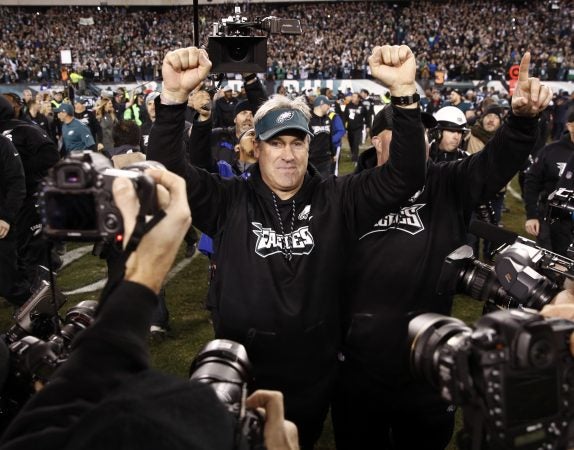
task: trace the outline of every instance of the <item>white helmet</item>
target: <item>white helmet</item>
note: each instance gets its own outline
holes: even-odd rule
[[[446,106],[437,111],[434,116],[438,123],[438,128],[440,129],[468,131],[466,127],[467,123],[465,115],[459,108],[452,106]]]

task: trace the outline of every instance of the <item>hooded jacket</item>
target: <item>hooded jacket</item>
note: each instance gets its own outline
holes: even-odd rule
[[[427,176],[419,191],[404,203],[398,213],[381,213],[377,219],[366,225],[367,230],[359,234],[347,266],[343,320],[346,335],[344,345],[345,363],[359,371],[365,380],[391,389],[402,383],[408,383],[411,378],[408,365],[407,328],[412,313],[432,312],[449,315],[452,307],[452,293],[437,294],[437,285],[445,258],[450,252],[467,243],[468,218],[475,207],[496,194],[516,173],[527,158],[537,136],[537,119],[521,118],[510,115],[483,151],[455,161],[437,163],[429,159],[427,165]],[[374,147],[362,153],[358,163],[360,173],[367,172],[377,165],[376,152]]]
[[[59,156],[56,144],[51,140],[46,132],[38,126],[29,122],[13,119],[14,113],[14,109],[7,99],[0,95],[0,133],[11,141],[20,155],[26,178],[26,186],[27,196],[30,197],[36,192],[42,179],[46,176],[49,168],[51,167],[59,160]]]
[[[0,219],[10,224],[14,223],[16,216],[20,209],[26,194],[25,178],[21,160],[17,151],[10,141],[6,137],[0,136]]]
[[[417,110],[396,110],[395,135],[390,160],[386,166],[354,176],[322,178],[307,172],[301,189],[291,198],[284,201],[274,197],[269,187],[263,182],[258,164],[254,165],[251,177],[225,179],[185,164],[183,153],[177,139],[183,126],[185,105],[156,105],[156,122],[150,138],[149,158],[160,161],[169,169],[185,177],[195,226],[214,238],[218,261],[217,270],[210,286],[208,305],[212,312],[216,337],[236,340],[245,345],[254,368],[256,386],[282,390],[285,396],[287,416],[294,410],[303,411],[311,405],[318,406],[309,397],[322,396],[322,408],[328,400],[329,380],[335,371],[340,339],[339,305],[341,289],[336,280],[341,280],[350,245],[383,211],[389,213],[406,201],[423,182],[425,173],[423,128],[419,126],[421,113]]]

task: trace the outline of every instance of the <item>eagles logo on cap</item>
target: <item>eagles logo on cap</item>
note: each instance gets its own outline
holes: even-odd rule
[[[284,108],[270,111],[255,124],[256,138],[263,141],[267,140],[276,135],[286,130],[299,130],[313,137],[313,134],[308,127],[308,120],[304,114],[304,113],[296,109],[291,109]]]

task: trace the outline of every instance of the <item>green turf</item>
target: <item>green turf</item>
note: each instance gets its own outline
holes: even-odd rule
[[[169,337],[159,342],[151,342],[150,351],[153,365],[158,368],[167,372],[187,377],[190,362],[201,346],[214,337],[208,315],[203,307],[207,291],[207,274],[208,260],[202,255],[197,255],[190,264],[169,282],[166,288],[171,328]],[[61,271],[58,277],[58,284],[61,290],[66,291],[95,281],[105,276],[105,266],[101,260],[88,254]],[[454,304],[454,315],[470,324],[479,317],[482,307],[479,302],[458,295]],[[511,210],[502,217],[505,227],[520,233],[523,228],[524,214],[522,205],[507,194],[507,207]],[[329,450],[334,448],[332,428],[329,420],[327,420],[325,430],[317,447],[318,450]],[[4,302],[0,302],[0,329],[7,329],[11,322],[12,308]],[[339,172],[343,174],[353,171],[354,166],[350,159],[347,145],[344,145]],[[83,300],[98,298],[99,292],[70,296],[63,310]],[[184,250],[183,245],[178,256],[178,261],[182,260]],[[69,244],[68,249],[75,248],[79,244]],[[512,181],[517,191],[516,181]],[[456,448],[452,443],[449,449]]]

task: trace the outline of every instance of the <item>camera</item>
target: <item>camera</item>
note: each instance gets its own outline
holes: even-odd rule
[[[432,313],[421,314],[410,321],[408,330],[411,368],[414,374],[436,388],[445,400],[463,408],[464,426],[458,437],[459,448],[499,450],[506,449],[564,449],[574,447],[574,359],[570,353],[569,340],[574,330],[574,323],[563,319],[545,319],[538,314],[517,310],[500,310],[481,317],[472,328],[457,319]]]
[[[208,41],[208,53],[213,65],[212,72],[260,73],[266,71],[267,61],[267,37],[263,35],[256,35],[256,30],[270,34],[302,34],[299,19],[281,19],[273,16],[262,18],[257,18],[253,21],[249,21],[246,17],[241,16],[241,7],[236,6],[233,15],[213,23],[213,29]]]
[[[252,369],[244,346],[234,341],[223,339],[217,339],[211,341],[204,346],[193,361],[190,368],[190,380],[196,380],[210,385],[214,390],[217,396],[237,421],[236,444],[245,439],[249,449],[264,449],[263,421],[257,411],[245,409],[245,400],[247,396],[248,385],[252,379]]]
[[[564,188],[559,188],[551,193],[548,197],[546,215],[545,220],[551,224],[563,220],[570,222],[574,219],[574,191]],[[574,258],[574,238],[565,253],[571,258]],[[573,239],[574,237],[574,229],[573,231]]]
[[[97,301],[84,301],[73,307],[67,313],[62,321],[57,312],[66,299],[60,294],[56,296],[53,302],[49,290],[49,285],[45,280],[28,301],[14,313],[14,324],[4,336],[1,345],[8,347],[7,374],[4,384],[0,388],[0,433],[6,428],[22,407],[35,392],[35,382],[46,383],[55,370],[68,359],[72,342],[79,332],[87,328],[93,322],[97,305]]]
[[[437,285],[437,293],[454,295],[461,292],[475,299],[487,301],[487,310],[502,308],[515,308],[524,307],[539,310],[551,301],[558,292],[565,278],[574,278],[574,261],[537,246],[533,241],[515,235],[515,243],[502,245],[493,252],[494,266],[483,263],[474,256],[473,249],[467,245],[462,246],[450,253],[445,259]]]
[[[39,198],[40,212],[44,234],[49,238],[74,241],[95,241],[108,238],[113,238],[123,233],[123,223],[120,211],[114,204],[112,190],[113,180],[117,177],[128,177],[133,183],[141,205],[140,213],[146,215],[155,213],[158,209],[155,183],[153,179],[145,174],[144,170],[151,167],[163,167],[160,163],[148,161],[133,164],[121,170],[113,168],[111,161],[102,154],[89,151],[74,152],[51,168],[43,183]]]

